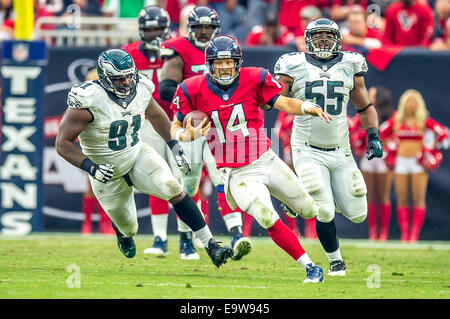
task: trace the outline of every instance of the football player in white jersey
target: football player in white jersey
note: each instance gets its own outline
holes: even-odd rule
[[[347,103],[351,99],[368,134],[368,144],[365,156],[369,159],[382,156],[382,145],[379,134],[377,113],[371,102],[362,76],[367,72],[367,65],[364,57],[357,53],[341,51],[341,36],[337,23],[325,18],[319,18],[309,23],[305,31],[306,53],[295,52],[283,55],[278,59],[274,70],[277,77],[285,86],[283,94],[289,93],[295,98],[312,101],[318,104],[333,118],[332,122],[326,124],[317,118],[296,116],[294,120],[291,142],[295,169],[300,180],[319,206],[316,227],[318,237],[330,262],[329,276],[345,276],[346,267],[340,252],[334,219],[336,210],[355,223],[362,223],[367,215],[366,186],[363,177],[354,160],[350,149],[347,116]],[[284,207],[288,212],[290,207]]]
[[[167,163],[151,146],[142,142],[140,129],[144,120],[148,118],[154,128],[168,144],[179,167],[183,170],[190,170],[189,160],[178,143],[170,137],[171,124],[167,115],[152,96],[155,87],[151,80],[142,75],[138,75],[133,59],[126,51],[119,49],[109,49],[100,54],[97,65],[98,81],[88,81],[74,86],[68,96],[68,107],[61,121],[56,141],[57,152],[71,164],[88,172],[93,191],[99,202],[113,222],[113,227],[117,235],[117,243],[120,250],[127,258],[135,257],[136,249],[133,237],[138,231],[136,208],[134,200],[133,187],[143,193],[155,196],[168,201],[172,204],[177,214],[195,233],[205,246],[212,261],[218,268],[233,256],[233,249],[227,246],[221,247],[215,241],[201,213],[191,197],[184,192],[183,188],[173,175]],[[196,134],[206,134],[210,126],[203,128],[198,126]],[[81,149],[73,143],[79,137]]]

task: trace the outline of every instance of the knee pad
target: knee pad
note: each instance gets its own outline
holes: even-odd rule
[[[300,179],[307,192],[310,194],[321,190],[323,183],[320,169],[318,166],[308,165],[302,165],[299,172]]]
[[[248,210],[248,211],[258,222],[264,229],[268,229],[272,227],[274,224],[279,218],[278,214],[276,212],[272,211],[272,209],[263,203],[259,198],[255,196],[255,198],[252,202]]]
[[[321,205],[318,210],[317,219],[322,222],[326,223],[330,222],[334,219],[335,215],[335,209],[334,205]]]
[[[350,218],[350,220],[354,223],[361,223],[365,221],[367,214],[368,213],[362,213],[364,214],[357,215],[353,217]]]
[[[171,199],[179,195],[183,192],[183,189],[181,185],[174,179],[168,181],[162,185],[162,192],[167,199]]]
[[[346,184],[350,193],[354,196],[359,197],[364,196],[367,194],[367,190],[365,182],[362,173],[358,170],[354,170],[349,174],[343,175],[346,180]]]

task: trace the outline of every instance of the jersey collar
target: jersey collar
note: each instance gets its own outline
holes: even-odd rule
[[[326,60],[322,60],[314,58],[313,56],[307,53],[305,53],[305,55],[307,62],[323,70],[323,71],[327,71],[328,70],[337,63],[341,61],[343,57],[343,53],[342,52],[338,52],[338,54],[334,57],[330,59]]]
[[[239,74],[235,81],[230,87],[225,90],[224,90],[215,83],[214,83],[212,78],[210,74],[208,74],[210,73],[206,74],[206,79],[207,85],[210,91],[220,98],[226,102],[230,100],[232,96],[235,92],[239,84],[239,80],[240,76]]]

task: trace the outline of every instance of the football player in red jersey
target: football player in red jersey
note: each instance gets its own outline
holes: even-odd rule
[[[160,57],[160,46],[162,42],[168,39],[170,35],[170,18],[166,10],[158,6],[146,6],[140,13],[138,17],[140,40],[127,45],[123,48],[131,55],[140,74],[143,74],[150,78],[155,86],[153,97],[164,110],[171,121],[173,116],[170,108],[170,103],[160,98],[158,89],[159,83],[159,77],[163,63]],[[168,255],[167,240],[167,234],[169,207],[169,203],[159,198],[149,195],[149,201],[152,230],[154,237],[154,242],[153,246],[144,250],[144,253],[156,255],[162,257]],[[151,125],[149,121],[145,121],[142,127],[142,140],[146,143],[153,146],[157,152],[166,160],[175,176],[180,181],[180,174],[176,164],[170,154],[170,150]]]
[[[317,116],[327,122],[331,120],[330,116],[314,103],[281,96],[283,86],[264,68],[242,67],[242,51],[236,39],[226,35],[220,35],[210,41],[205,51],[205,57],[209,70],[209,74],[193,77],[184,81],[178,86],[171,108],[176,114],[172,123],[171,134],[181,140],[190,141],[206,134],[208,144],[225,181],[225,192],[228,203],[233,208],[240,207],[254,217],[263,228],[267,229],[269,235],[275,243],[306,269],[307,277],[303,282],[322,282],[324,278],[322,269],[313,263],[302,247],[297,237],[281,220],[271,201],[271,194],[305,218],[314,218],[317,213],[317,206],[294,173],[270,148],[271,142],[264,131],[264,111],[273,108],[292,114]],[[183,118],[191,111],[197,109],[207,113],[213,124],[209,123],[204,127],[206,119],[196,128],[188,123],[183,129]]]
[[[167,40],[162,45],[165,59],[161,75],[159,90],[161,98],[167,101],[172,101],[178,84],[183,80],[209,72],[205,62],[204,50],[208,41],[220,31],[220,20],[215,10],[204,6],[195,6],[188,16],[188,37],[181,36]],[[223,182],[208,148],[204,137],[192,143],[182,143],[182,146],[191,159],[192,171],[183,177],[186,192],[193,197],[198,192],[202,169],[203,160],[208,168],[209,175],[218,192],[218,205],[220,213],[228,230],[232,236],[231,241],[234,251],[234,259],[239,260],[251,251],[251,241],[242,235],[242,216],[239,208],[231,209],[227,203],[223,189]],[[197,256],[189,238],[183,238],[186,248],[180,242],[180,249],[186,250],[186,254]],[[187,232],[189,228],[178,228],[179,232]]]

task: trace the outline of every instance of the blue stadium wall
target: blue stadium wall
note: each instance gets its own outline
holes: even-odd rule
[[[87,179],[83,172],[72,167],[57,156],[54,147],[54,137],[57,127],[56,123],[66,108],[66,98],[71,86],[83,80],[88,70],[95,66],[97,56],[105,48],[91,47],[89,48],[50,48],[47,69],[47,79],[45,89],[44,110],[46,118],[44,152],[44,197],[40,229],[44,231],[80,231],[82,217],[82,195],[86,187]],[[391,90],[396,102],[403,91],[410,88],[418,89],[423,95],[432,116],[446,126],[450,126],[450,103],[448,98],[450,91],[450,53],[442,53],[417,50],[405,50],[396,56],[386,70],[381,72],[369,65],[369,71],[366,77],[366,86],[383,85]],[[444,150],[444,160],[439,170],[430,174],[427,198],[427,214],[421,238],[425,240],[450,240],[450,150]],[[262,66],[272,71],[276,59],[284,53],[290,52],[290,48],[261,47],[244,49],[244,66]],[[336,221],[340,238],[367,238],[367,223],[353,224],[341,215],[337,215]],[[136,200],[138,211],[140,234],[150,234],[151,230],[148,203],[148,196],[136,193]],[[210,200],[211,210],[211,228],[215,234],[226,234],[226,228],[219,214],[215,200],[216,193],[214,191]],[[390,227],[390,238],[398,240],[399,234],[395,212],[395,198],[392,192],[393,210]],[[266,128],[273,128],[276,119],[277,110],[266,112]],[[169,220],[169,233],[176,233],[175,215],[172,210]],[[263,236],[267,233],[255,222],[252,230],[254,236]],[[354,109],[349,107],[350,114],[354,116]],[[299,225],[302,230],[303,221],[299,220]],[[278,203],[274,200],[275,207],[279,207]]]

